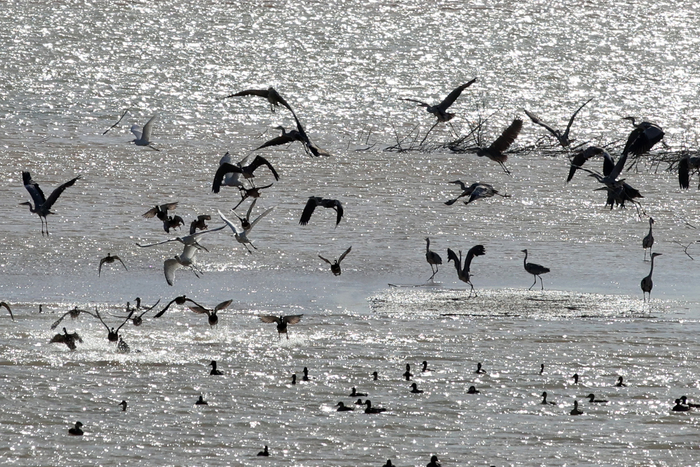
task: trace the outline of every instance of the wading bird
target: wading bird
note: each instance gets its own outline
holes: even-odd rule
[[[513,143],[521,131],[523,123],[521,119],[514,119],[510,126],[506,128],[498,138],[487,148],[478,148],[476,152],[477,156],[482,157],[487,157],[492,160],[499,163],[506,174],[510,174],[510,171],[506,168],[505,163],[509,157],[504,153]]]
[[[220,99],[235,97],[248,96],[258,96],[264,98],[269,102],[271,111],[275,113],[275,108],[281,105],[285,107],[293,113],[292,109],[282,96],[272,87],[270,87],[266,90],[258,90],[254,89],[244,90],[224,97]]]
[[[470,280],[470,264],[475,256],[481,256],[485,254],[485,247],[482,245],[476,245],[468,250],[465,260],[464,265],[462,265],[462,253],[459,249],[459,258],[452,249],[447,248],[448,262],[453,261],[456,269],[459,280],[469,284],[471,288],[470,293],[470,298],[472,293],[476,296],[473,285]]]
[[[319,254],[319,258],[329,264],[331,268],[331,272],[336,276],[341,275],[341,269],[340,264],[347,254],[351,251],[352,247],[349,247],[338,259],[333,262],[325,258]]]
[[[438,265],[442,265],[442,259],[439,254],[430,250],[430,241],[428,237],[425,238],[426,242],[426,260],[431,267],[432,274],[428,280],[428,281],[432,281],[434,277],[438,271]]]
[[[153,115],[142,128],[138,125],[134,124],[131,128],[131,131],[134,135],[136,139],[132,140],[133,143],[138,146],[147,146],[154,150],[158,151],[158,149],[152,146],[151,137],[153,123],[157,116],[158,115]]]
[[[277,316],[271,315],[263,315],[259,316],[260,320],[265,323],[276,323],[277,325],[278,337],[281,338],[281,334],[286,334],[288,340],[289,339],[288,330],[288,325],[296,324],[299,323],[303,315],[302,313],[298,315]]]
[[[212,192],[219,193],[220,188],[224,181],[226,175],[232,173],[239,173],[246,179],[251,179],[255,177],[254,172],[255,170],[264,165],[270,170],[276,180],[280,180],[278,174],[270,162],[262,156],[256,156],[249,165],[243,165],[248,157],[236,164],[227,163],[225,162],[220,164],[215,174],[212,186]]]
[[[535,124],[543,127],[558,140],[559,144],[564,148],[569,147],[573,140],[569,138],[569,132],[576,116],[584,106],[585,106],[593,99],[591,98],[579,107],[572,115],[564,132],[555,129],[541,121],[541,119],[534,114],[526,110],[525,111],[526,114],[531,120]]]
[[[663,139],[664,133],[660,126],[649,122],[643,121],[638,124],[635,123],[635,117],[630,116],[622,118],[630,121],[634,128],[629,135],[623,151],[623,155],[632,154],[634,162],[630,165],[630,169],[638,160],[639,156],[649,151],[655,145]]]
[[[187,305],[190,310],[196,313],[201,314],[206,314],[208,317],[208,322],[210,326],[214,326],[218,323],[218,319],[217,312],[227,308],[232,302],[232,300],[228,300],[218,304],[212,309],[208,309],[202,306],[198,305]]]
[[[30,195],[34,203],[33,207],[31,202],[24,202],[19,204],[29,206],[30,212],[37,214],[40,218],[43,236],[45,231],[47,236],[49,235],[47,216],[54,213],[50,211],[52,207],[66,188],[73,186],[76,181],[82,177],[78,176],[61,185],[54,190],[47,199],[37,183],[32,180],[30,172],[22,172],[23,182],[25,188]],[[44,231],[44,224],[46,227]]]
[[[646,302],[646,294],[649,294],[649,299],[650,301],[650,296],[653,286],[652,275],[654,267],[654,258],[663,254],[654,252],[650,254],[651,261],[651,265],[649,274],[641,280],[641,284],[640,285],[643,292],[643,298]]]
[[[70,350],[76,350],[76,342],[82,343],[83,341],[80,336],[76,333],[68,333],[65,327],[63,329],[63,334],[55,334],[49,343],[65,343]]]
[[[652,227],[655,221],[650,216],[649,221],[649,230],[648,234],[644,237],[642,241],[642,245],[644,250],[644,261],[646,261],[647,249],[648,249],[650,253],[654,243],[654,239],[652,231]]]
[[[330,208],[336,210],[336,227],[342,219],[344,212],[343,207],[340,201],[332,199],[326,199],[319,197],[311,196],[306,203],[299,222],[300,225],[307,225],[314,211],[318,206],[326,208]]]
[[[476,182],[467,187],[461,180],[456,180],[450,183],[458,184],[463,191],[460,195],[455,198],[445,202],[446,205],[451,205],[461,198],[469,196],[469,199],[464,204],[468,204],[481,198],[491,197],[497,195],[506,198],[511,196],[509,195],[504,195],[495,190],[492,185],[480,182]]]
[[[535,263],[528,263],[527,261],[528,253],[527,249],[523,249],[522,252],[525,253],[524,262],[524,267],[527,272],[533,275],[534,279],[533,283],[528,290],[530,290],[536,283],[537,278],[539,278],[541,282],[541,290],[543,290],[543,282],[541,276],[543,274],[550,272],[550,269]]]
[[[700,168],[700,156],[691,156],[687,155],[681,159],[678,164],[678,170],[679,184],[681,189],[689,189],[690,177],[691,172],[697,172]],[[700,189],[700,185],[699,183],[698,189]]]
[[[274,206],[265,211],[252,222],[247,230],[245,229],[238,230],[235,225],[222,214],[220,210],[218,213],[221,218],[229,227],[232,231],[237,241],[245,246],[248,252],[252,254],[252,252],[248,246],[251,245],[255,249],[257,249],[250,240],[247,235],[260,220],[274,209]]]
[[[3,301],[1,302],[0,303],[0,308],[2,307],[6,308],[10,315],[12,320],[14,321],[14,317],[10,307],[9,304]]]
[[[187,296],[183,295],[177,297],[172,300],[159,312],[153,318],[159,318],[169,309],[171,305],[175,304],[179,305],[183,305],[189,302],[193,303],[194,305],[201,306],[198,303],[191,299],[186,297]]]
[[[104,263],[110,264],[115,263],[113,262],[118,261],[121,263],[125,270],[129,271],[128,270],[123,261],[116,255],[112,256],[110,252],[108,255],[100,260],[98,270],[98,276],[102,275],[101,274],[101,269]]]

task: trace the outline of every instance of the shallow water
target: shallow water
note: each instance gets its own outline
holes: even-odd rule
[[[434,118],[399,97],[438,101],[460,83],[479,78],[455,103],[454,129],[462,135],[480,117],[488,117],[485,139],[491,140],[526,108],[561,128],[574,110],[592,96],[571,129],[578,142],[606,145],[617,156],[631,127],[621,117],[632,114],[661,124],[670,149],[697,146],[698,92],[698,11],[684,2],[468,2],[207,3],[193,12],[188,2],[8,3],[0,12],[0,137],[2,144],[0,299],[10,302],[17,321],[0,318],[0,398],[3,404],[1,460],[8,465],[128,464],[140,459],[154,465],[230,465],[279,463],[309,465],[425,465],[433,453],[446,465],[683,465],[695,464],[697,415],[670,413],[673,400],[683,394],[698,399],[699,261],[700,245],[682,249],[698,238],[697,190],[679,191],[675,174],[644,164],[624,177],[644,194],[642,216],[634,208],[609,210],[593,179],[579,173],[567,186],[568,159],[545,150],[514,153],[507,162],[511,177],[492,162],[447,150],[386,152],[398,137],[429,130]],[[228,150],[238,159],[294,123],[287,112],[271,113],[264,99],[218,99],[233,91],[271,85],[285,95],[316,144],[334,154],[328,159],[309,159],[298,144],[262,151],[282,176],[257,202],[256,211],[276,207],[250,234],[257,248],[251,255],[226,231],[205,235],[197,261],[203,277],[180,269],[171,288],[162,277],[162,261],[183,251],[177,242],[143,250],[134,245],[170,239],[157,221],[140,216],[155,204],[179,200],[176,212],[188,222],[198,214],[226,213],[240,198],[233,188],[214,196],[209,189],[219,158]],[[216,328],[181,306],[136,328],[128,322],[121,331],[134,352],[122,356],[107,342],[103,325],[88,316],[61,324],[84,337],[76,352],[49,343],[52,322],[72,307],[99,308],[110,325],[118,326],[126,301],[166,302],[183,293],[208,307],[233,298]],[[21,170],[28,170],[46,193],[78,174],[83,177],[63,194],[49,217],[50,237],[42,237],[36,216],[24,208]],[[460,193],[454,180],[489,182],[510,197],[446,206],[442,203]],[[474,298],[447,262],[446,248],[465,251],[480,243],[487,252],[472,263]],[[642,303],[639,282],[650,271],[640,244],[648,229],[647,214],[655,219],[656,258],[651,306]],[[377,416],[333,411],[353,385],[390,411]],[[335,213],[319,209],[306,228],[297,223],[309,195],[341,199],[346,217],[334,228]],[[257,314],[305,314],[286,340],[257,318]],[[159,152],[129,144],[131,124],[143,124],[156,113],[153,140]],[[522,266],[524,247],[531,261],[550,267],[542,292]],[[540,144],[545,131],[527,121],[514,149]],[[430,285],[424,237],[445,262]],[[334,258],[352,244],[339,278],[316,255]],[[98,261],[109,252],[120,255],[129,269],[107,264],[97,278]],[[409,362],[423,395],[412,395],[401,375]],[[308,366],[313,381],[290,386],[290,376]],[[68,437],[66,430],[78,419],[86,425],[84,438]],[[429,139],[436,145],[455,138],[441,125]],[[209,378],[207,364],[215,358],[226,376]],[[611,402],[598,407],[583,401],[590,392]],[[540,406],[540,392],[547,391],[558,406]],[[569,417],[574,399],[582,403],[583,417]],[[127,107],[129,111],[118,127],[103,135]],[[207,408],[193,405],[200,393],[211,403]],[[484,363],[487,375],[473,374],[477,361]],[[258,186],[275,181],[261,170]],[[627,388],[612,387],[618,375],[624,376]],[[270,459],[254,456],[267,443]],[[465,393],[471,384],[483,391],[476,397]],[[116,405],[124,398],[130,404],[126,414]],[[419,374],[424,359],[434,371]],[[583,377],[580,386],[572,385],[573,372]]]

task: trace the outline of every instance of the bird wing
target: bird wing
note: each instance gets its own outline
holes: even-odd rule
[[[254,150],[259,150],[268,147],[272,146],[281,145],[298,140],[295,134],[290,132],[277,137],[267,141]]]
[[[417,99],[405,98],[401,98],[401,100],[417,103],[420,106],[425,107],[429,107],[430,105],[422,101],[416,100]]]
[[[255,205],[257,201],[257,198],[253,198],[253,200],[250,205],[246,214],[246,215],[245,219],[249,221],[251,216],[252,210]]]
[[[279,180],[279,176],[274,168],[269,162],[268,160],[263,157],[258,155],[248,167],[250,167],[251,171],[255,171],[260,165],[265,165],[269,168],[276,180]]]
[[[101,270],[102,266],[108,259],[108,257],[105,257],[100,260],[98,268],[98,276],[102,275],[101,274]]]
[[[175,257],[164,261],[164,274],[168,285],[172,286],[173,284],[175,271],[181,267],[182,267],[179,261]],[[164,310],[155,317],[157,317],[161,315],[166,310]]]
[[[52,330],[56,328],[67,315],[71,313],[72,310],[65,313],[52,324],[50,328]]]
[[[338,261],[338,265],[344,259],[347,254],[349,254],[352,248],[351,246],[339,257]]]
[[[14,317],[11,310],[10,306],[6,302],[2,301],[4,302],[0,302],[0,307],[5,307],[8,311],[13,321],[14,321]]]
[[[604,160],[603,163],[603,174],[604,176],[608,176],[613,170],[615,166],[614,160],[612,158],[609,153],[601,149]]]
[[[267,323],[276,323],[280,324],[282,320],[279,317],[270,315],[260,315],[259,317],[262,322]]]
[[[685,189],[689,189],[689,157],[684,157],[679,161],[678,168],[678,172],[679,182],[680,188]]]
[[[331,265],[334,264],[331,261],[323,257],[319,254],[319,258]]]
[[[178,202],[174,202],[170,203],[166,203],[159,206],[159,209],[162,211],[166,212],[169,210],[173,210],[178,206]]]
[[[534,114],[524,109],[523,109],[526,114],[531,120],[535,124],[543,127],[554,136],[559,139],[561,135],[559,131],[542,122],[540,118]]]
[[[227,300],[216,305],[214,309],[215,311],[219,311],[228,308],[232,302],[232,300]]]
[[[523,122],[519,119],[514,119],[510,126],[506,128],[500,136],[491,144],[490,148],[499,152],[502,152],[508,149],[515,140],[519,134],[522,128]]]
[[[83,313],[86,313],[91,316],[98,318],[99,320],[105,327],[108,331],[111,331],[109,327],[104,321],[101,316],[99,312],[96,307],[94,314],[90,312],[86,311],[83,311]]]
[[[335,200],[335,207],[337,212],[336,223],[336,227],[342,219],[344,212],[343,207],[340,201]]]
[[[322,198],[312,196],[308,199],[301,216],[299,223],[301,225],[307,225],[315,209],[318,205]]]
[[[157,117],[157,115],[154,115],[154,116],[150,118],[144,126],[143,129],[142,139],[147,143],[150,143],[151,136],[152,130],[152,126],[154,121]]]
[[[477,245],[469,249],[466,257],[465,268],[469,272],[471,262],[475,256],[481,256],[485,254],[485,247],[482,245]]]
[[[569,121],[565,131],[563,135],[564,138],[568,139],[568,135],[571,127],[577,114],[579,113],[582,108],[586,106],[589,102],[593,100],[593,98],[592,98],[588,100],[577,109],[572,115]]]
[[[449,248],[447,250],[448,262],[453,261],[458,274],[461,273],[461,260],[454,251]]]
[[[577,169],[581,167],[587,160],[591,156],[587,152],[582,150],[576,153],[571,161],[571,165],[569,173],[566,182],[568,183],[573,177]]]
[[[140,243],[135,243],[138,247],[145,248],[163,244],[175,241],[177,241],[177,239],[169,239],[160,242],[144,245],[138,244]]]
[[[475,82],[476,82],[477,78],[476,78],[458,87],[451,92],[437,107],[441,109],[442,111],[446,111],[455,101],[461,94],[463,90],[470,86]]]
[[[303,315],[304,314],[300,314],[298,315],[292,315],[284,316],[282,317],[282,321],[284,321],[289,324],[295,324],[299,323]]]
[[[50,209],[66,188],[73,186],[76,181],[82,177],[78,176],[74,178],[56,188],[49,196],[47,200],[45,201],[43,205],[46,209]]]
[[[250,228],[249,226],[248,231],[252,230],[253,228],[257,223],[260,220],[265,216],[271,212],[273,209],[274,211],[274,207],[271,207],[259,215],[254,221],[250,223]]]
[[[23,183],[25,188],[29,193],[33,200],[35,205],[35,209],[44,204],[45,200],[44,194],[37,183],[32,180],[30,172],[22,172],[23,179]]]
[[[628,154],[624,153],[619,159],[613,168],[608,175],[604,176],[610,180],[616,180],[622,171],[627,160]]]
[[[270,87],[268,90],[268,96],[271,96],[275,100],[288,109],[293,114],[295,113],[294,112],[290,105],[285,100],[274,88]]]
[[[248,90],[243,90],[225,97],[232,97],[247,96],[252,95],[261,97],[266,98],[268,97],[268,90],[259,90],[252,89]]]
[[[140,126],[136,124],[133,124],[130,130],[137,140],[141,140],[142,138],[142,130]]]
[[[318,157],[329,157],[332,155],[331,154],[323,149],[320,148],[310,141],[306,142],[306,146],[308,150],[313,156]]]
[[[128,269],[125,265],[123,261],[122,262],[121,258],[115,255],[116,256],[113,256],[114,259],[119,261],[123,266],[125,269],[126,270],[128,271]]]
[[[235,225],[228,219],[222,214],[220,210],[217,210],[218,213],[220,217],[228,226],[233,231],[234,235],[240,235],[240,234],[237,230]]]
[[[224,162],[220,164],[215,174],[212,186],[212,192],[219,193],[221,185],[225,175],[232,172],[237,173],[242,173],[241,168],[236,165]]]
[[[209,314],[209,310],[206,309],[206,308],[196,305],[188,305],[188,308],[192,311],[199,314]]]

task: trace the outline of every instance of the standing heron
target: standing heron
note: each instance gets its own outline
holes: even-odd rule
[[[452,249],[447,248],[448,262],[453,261],[457,272],[458,278],[462,281],[470,285],[471,288],[470,293],[470,298],[472,293],[476,296],[473,285],[470,280],[470,264],[475,256],[480,256],[485,254],[485,247],[482,245],[476,245],[468,250],[463,267],[462,265],[462,253],[460,249],[459,254],[459,258]]]
[[[73,186],[76,181],[82,177],[78,176],[61,185],[54,190],[47,199],[37,183],[32,180],[30,172],[25,172],[22,173],[24,187],[30,195],[34,203],[33,207],[31,202],[24,202],[19,204],[29,206],[30,212],[37,214],[40,218],[42,229],[42,237],[44,234],[44,225],[47,225],[45,230],[47,237],[49,234],[47,216],[54,213],[50,211],[52,207],[66,188]]]
[[[350,246],[338,259],[333,262],[325,258],[319,254],[319,258],[329,264],[331,268],[331,272],[336,276],[341,275],[341,269],[340,264],[347,254],[351,251],[352,247]]]
[[[262,322],[267,323],[276,323],[277,325],[278,337],[281,338],[281,334],[286,334],[288,340],[289,336],[287,329],[288,325],[295,324],[299,323],[303,315],[302,313],[298,315],[275,316],[273,315],[260,315],[259,317]]]
[[[285,107],[293,113],[292,109],[286,101],[273,87],[269,87],[268,89],[264,90],[252,89],[240,91],[221,98],[222,99],[234,97],[251,96],[258,96],[266,99],[270,105],[270,109],[274,114],[275,108],[281,105]]]
[[[510,174],[510,171],[506,168],[505,163],[509,157],[504,153],[513,143],[519,134],[522,128],[523,122],[521,119],[514,119],[510,126],[506,128],[498,138],[487,148],[478,148],[476,151],[477,156],[482,157],[487,157],[492,160],[499,163],[506,174]]]
[[[430,241],[428,237],[426,237],[426,260],[431,267],[432,274],[428,280],[429,281],[433,281],[434,277],[438,271],[438,265],[442,265],[442,259],[439,254],[430,250]]]
[[[220,217],[232,231],[237,242],[242,244],[247,248],[248,252],[252,254],[252,252],[248,246],[249,245],[253,247],[253,249],[258,249],[252,243],[247,235],[260,220],[272,211],[275,208],[273,207],[265,211],[252,222],[247,230],[245,228],[240,230],[228,219],[219,211],[218,212]]]
[[[641,280],[641,284],[640,285],[643,292],[643,300],[646,301],[646,294],[649,294],[649,302],[650,300],[650,296],[653,286],[652,275],[654,267],[654,258],[663,254],[654,252],[650,254],[651,260],[651,265],[649,274]]]
[[[339,200],[331,199],[326,199],[319,197],[311,196],[307,201],[301,216],[299,223],[301,226],[307,225],[316,207],[321,207],[334,209],[336,212],[336,227],[342,219],[344,212],[342,204]]]
[[[102,275],[101,274],[101,269],[104,263],[105,264],[111,264],[115,262],[115,261],[119,261],[121,263],[125,270],[129,271],[128,270],[123,261],[116,255],[112,256],[110,252],[108,255],[100,260],[98,270],[98,276]]]
[[[201,314],[206,314],[208,317],[208,322],[210,326],[214,326],[218,323],[218,319],[217,312],[227,308],[232,302],[232,300],[227,300],[216,305],[213,309],[209,309],[199,305],[187,305],[190,310],[196,313]]]
[[[652,232],[652,227],[654,223],[653,218],[649,217],[649,230],[648,234],[644,237],[642,241],[642,245],[644,250],[644,261],[646,261],[647,249],[651,252],[651,249],[654,243],[654,238]]]
[[[539,278],[541,282],[541,290],[543,290],[543,282],[541,276],[543,274],[550,272],[549,268],[533,263],[527,263],[528,252],[527,248],[522,250],[522,252],[525,253],[524,262],[524,267],[527,272],[533,275],[534,279],[533,283],[528,290],[530,290],[536,283],[537,278]]]
[[[153,115],[142,128],[136,124],[131,127],[131,131],[134,135],[136,139],[132,140],[133,143],[138,146],[147,146],[154,150],[158,151],[158,149],[152,146],[151,137],[153,123],[157,117],[157,115]]]
[[[526,110],[524,110],[526,114],[531,120],[535,124],[543,127],[558,140],[559,144],[564,148],[568,148],[571,144],[573,140],[569,138],[569,132],[576,116],[584,106],[585,106],[593,99],[591,98],[579,107],[572,115],[564,132],[555,129],[541,121],[541,119],[534,114]]]

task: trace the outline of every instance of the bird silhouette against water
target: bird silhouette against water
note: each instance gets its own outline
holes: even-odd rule
[[[209,309],[199,305],[187,305],[190,310],[198,314],[206,314],[208,318],[208,322],[210,326],[215,326],[218,322],[218,317],[217,313],[222,310],[226,309],[232,302],[232,300],[227,300],[216,305],[213,309]]]
[[[79,421],[75,423],[74,427],[70,428],[68,431],[69,434],[75,436],[82,436],[84,433],[82,429],[83,424]]]
[[[541,276],[543,274],[550,272],[549,268],[533,263],[527,263],[528,252],[527,248],[522,250],[522,252],[525,253],[524,262],[524,267],[527,272],[533,275],[534,279],[533,283],[528,290],[531,290],[536,283],[537,278],[539,278],[541,282],[541,290],[543,290],[543,282]]]
[[[445,202],[446,205],[451,205],[461,198],[469,196],[469,199],[464,204],[468,204],[482,198],[492,197],[496,195],[506,198],[510,197],[510,195],[500,194],[492,185],[480,182],[476,182],[467,187],[461,180],[456,180],[450,183],[459,184],[462,190],[463,190],[461,194],[455,198]]]
[[[571,415],[582,415],[583,413],[583,411],[582,410],[578,408],[578,401],[575,400],[574,403],[574,407],[570,412]]]
[[[122,400],[118,405],[122,407],[122,411],[126,411],[127,409],[128,404],[127,403],[125,400]]]
[[[350,411],[354,411],[354,408],[346,406],[345,406],[344,402],[341,401],[336,404],[337,407],[339,407],[335,410],[339,412]]]
[[[223,373],[222,371],[217,369],[217,362],[214,360],[213,359],[210,363],[210,365],[212,368],[209,374],[212,375],[217,375],[215,376],[223,375]]]
[[[521,119],[514,119],[510,126],[506,128],[498,138],[487,148],[478,148],[476,151],[477,156],[482,157],[486,157],[496,162],[498,162],[506,174],[510,174],[510,172],[505,165],[508,157],[505,153],[515,140],[521,131],[523,123]]]
[[[357,392],[355,387],[352,387],[351,394],[350,392],[349,397],[367,397],[368,395],[367,393],[363,393]]]
[[[259,316],[260,320],[265,323],[276,323],[277,325],[278,337],[281,338],[281,334],[286,334],[288,340],[289,338],[288,329],[288,325],[291,325],[299,323],[303,315],[302,313],[298,315],[277,316],[271,315],[263,315]]]
[[[366,407],[364,412],[367,414],[377,414],[385,412],[387,409],[380,407],[373,407],[371,402],[368,398],[363,402]]]
[[[226,175],[232,173],[239,173],[246,179],[251,179],[255,177],[254,171],[264,165],[270,170],[276,180],[280,180],[277,172],[270,162],[262,156],[256,156],[249,165],[243,165],[248,157],[242,161],[235,164],[226,163],[226,162],[220,164],[215,174],[212,186],[212,190],[214,193],[218,193]]]
[[[269,188],[274,184],[270,184],[265,186],[257,187],[254,186],[250,188],[246,188],[242,186],[239,186],[239,192],[241,196],[241,200],[231,209],[235,211],[246,199],[250,198],[257,199],[262,195],[261,190]]]
[[[269,453],[268,447],[269,446],[265,445],[263,451],[258,452],[257,456],[269,457],[270,454]]]
[[[152,145],[151,139],[153,124],[158,115],[153,115],[142,128],[136,124],[132,125],[131,131],[134,135],[136,139],[132,140],[133,143],[138,146],[147,146],[154,150],[158,151],[159,150]]]
[[[275,108],[281,105],[285,107],[293,113],[292,109],[286,101],[273,87],[269,87],[267,90],[251,89],[240,91],[221,98],[224,99],[233,97],[256,96],[266,99],[270,105],[270,109],[274,114]]]
[[[142,215],[143,217],[148,218],[156,217],[162,221],[164,231],[168,234],[171,228],[177,228],[181,225],[184,225],[184,221],[181,217],[176,215],[172,216],[168,216],[168,211],[174,210],[177,206],[179,202],[173,202],[160,205],[157,205]]]
[[[577,170],[583,166],[588,160],[595,156],[599,155],[603,157],[603,176],[608,178],[614,169],[615,164],[611,156],[602,148],[595,146],[590,146],[585,149],[577,151],[572,159],[569,173],[566,182],[570,182]],[[613,178],[616,178],[619,173],[618,174]]]
[[[119,331],[129,320],[128,316],[116,329],[112,326],[111,329],[103,319],[97,308],[95,308],[95,313],[84,312],[96,318],[106,327],[108,333],[107,337],[108,341],[117,343],[119,340]]]
[[[441,467],[441,465],[438,460],[438,458],[436,455],[432,455],[430,461],[426,466],[427,467]]]
[[[160,318],[173,304],[180,305],[184,305],[188,303],[188,302],[193,304],[197,306],[202,306],[190,298],[189,298],[184,295],[176,297],[172,300],[159,312],[153,318]]]
[[[68,333],[65,327],[63,329],[63,334],[55,334],[49,342],[52,343],[64,343],[71,350],[76,350],[76,342],[83,343],[82,338],[76,332],[72,333]]]
[[[651,254],[651,265],[649,274],[641,280],[641,284],[640,285],[643,292],[643,298],[645,302],[647,293],[650,301],[650,296],[653,286],[652,276],[654,267],[654,258],[663,254],[655,252]]]
[[[40,218],[42,231],[42,235],[49,235],[47,216],[54,213],[50,210],[66,188],[73,186],[76,181],[82,177],[80,175],[61,185],[52,191],[47,199],[37,183],[32,180],[30,172],[22,172],[22,173],[24,186],[33,200],[34,205],[30,202],[24,202],[19,204],[29,206],[30,212],[37,214]]]
[[[475,256],[481,256],[485,254],[485,247],[482,245],[477,245],[469,249],[464,262],[462,266],[462,253],[459,249],[459,256],[452,250],[448,248],[447,250],[448,262],[453,261],[456,269],[459,280],[469,284],[471,288],[469,298],[473,292],[475,297],[477,295],[470,280],[470,266],[472,261]]]
[[[538,117],[534,114],[524,109],[524,111],[534,124],[541,126],[554,136],[563,148],[568,148],[574,140],[569,138],[570,130],[576,116],[592,99],[591,98],[579,107],[572,115],[564,132],[557,130],[546,124]]]
[[[310,220],[312,215],[317,207],[329,208],[336,211],[336,221],[335,226],[337,227],[341,220],[344,214],[343,206],[340,201],[333,199],[325,199],[321,197],[311,196],[307,201],[302,213],[299,223],[301,226],[307,225]]]
[[[177,270],[181,268],[189,268],[198,279],[203,272],[196,266],[195,259],[196,255],[199,250],[195,245],[185,245],[181,254],[165,260],[163,265],[164,275],[169,286],[173,286],[174,282],[174,275]]]
[[[599,403],[604,404],[602,403],[607,403],[610,401],[601,399],[596,399],[594,394],[592,393],[587,396],[585,396],[589,399],[589,403]]]
[[[301,142],[307,155],[315,157],[321,157],[319,156],[329,157],[331,154],[315,145],[308,136],[297,116],[293,113],[297,126],[298,127],[287,132],[284,127],[280,126],[276,127],[282,131],[281,135],[266,142],[254,150],[259,150],[268,147],[282,145],[296,141]]]
[[[649,151],[659,142],[663,139],[664,133],[660,126],[646,121],[635,123],[635,117],[630,116],[622,118],[630,121],[634,128],[629,135],[623,151],[623,157],[631,153],[633,161],[629,168],[633,166],[639,161],[639,157]]]
[[[101,274],[101,271],[103,264],[111,264],[115,262],[115,261],[119,261],[121,263],[125,270],[129,271],[128,270],[124,263],[119,256],[115,255],[111,255],[111,253],[108,253],[108,255],[100,260],[98,268],[98,276],[102,275]]]
[[[433,280],[438,271],[438,266],[442,264],[442,259],[439,254],[435,252],[430,250],[430,241],[429,237],[425,237],[426,243],[426,260],[431,267],[432,274],[428,280],[429,281]]]
[[[319,254],[319,258],[329,264],[331,268],[331,272],[336,276],[341,275],[341,269],[340,264],[347,254],[351,251],[352,247],[349,247],[338,259],[333,262],[325,258]]]
[[[617,387],[624,387],[628,386],[623,382],[623,376],[619,376],[617,381],[615,385]]]
[[[690,183],[690,177],[691,173],[700,171],[700,156],[691,156],[687,155],[682,157],[678,164],[678,170],[679,184],[681,189],[689,189]],[[700,189],[700,183],[699,181],[698,189]]]
[[[0,308],[4,307],[7,310],[11,317],[12,321],[14,321],[14,317],[11,309],[8,303],[3,301],[1,302],[0,303]]]
[[[649,217],[649,230],[648,234],[644,237],[642,241],[642,245],[644,250],[644,261],[646,261],[647,251],[648,249],[650,253],[654,243],[654,239],[652,231],[652,227],[654,223],[653,218]]]
[[[542,399],[541,404],[544,405],[556,405],[556,403],[551,401],[548,401],[547,399],[548,395],[546,391],[542,393]]]
[[[51,325],[50,329],[55,329],[62,321],[66,316],[70,316],[72,320],[73,319],[77,319],[81,313],[84,313],[91,314],[91,313],[81,309],[74,307],[74,308],[68,311],[61,316]]]
[[[191,235],[196,233],[198,231],[196,230],[205,231],[209,228],[205,221],[211,220],[211,216],[207,214],[202,215],[198,215],[196,219],[195,219],[190,223],[190,227],[189,232]]]

